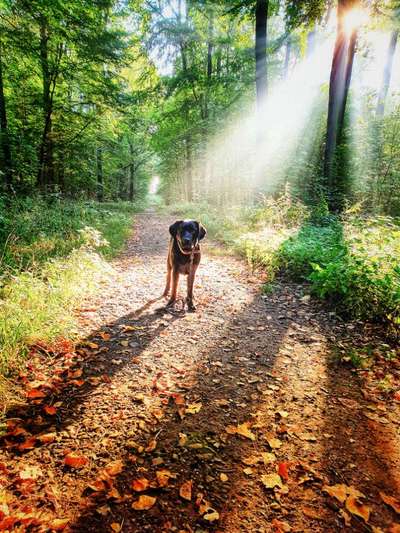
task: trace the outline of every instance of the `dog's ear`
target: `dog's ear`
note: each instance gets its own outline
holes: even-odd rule
[[[169,231],[172,237],[176,237],[179,226],[182,224],[183,220],[177,220],[176,222],[169,227]]]
[[[200,223],[198,221],[198,228],[199,226],[198,235],[198,239],[199,241],[203,239],[206,236],[207,232],[206,228]]]

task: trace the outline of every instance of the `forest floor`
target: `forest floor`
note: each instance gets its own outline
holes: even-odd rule
[[[8,414],[6,434],[1,439],[0,476],[0,530],[65,530],[85,532],[265,532],[400,531],[400,424],[398,396],[388,398],[381,381],[390,373],[392,384],[399,381],[400,366],[378,355],[373,369],[356,370],[339,360],[342,353],[353,354],[367,346],[380,352],[381,344],[370,327],[341,321],[305,293],[306,287],[280,281],[271,295],[261,295],[262,275],[250,272],[246,265],[215,242],[206,242],[195,285],[197,313],[166,312],[164,300],[156,299],[163,291],[170,217],[149,213],[137,216],[134,233],[123,253],[113,263],[114,273],[94,298],[83,302],[78,312],[84,340],[76,347],[61,341],[56,347],[34,346],[26,370],[19,376],[29,402]]]

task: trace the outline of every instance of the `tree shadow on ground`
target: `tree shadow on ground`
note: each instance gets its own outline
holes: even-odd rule
[[[112,523],[123,523],[123,532],[167,531],[173,528],[190,531],[196,528],[215,530],[220,527],[203,519],[200,508],[207,504],[219,512],[222,522],[232,506],[239,505],[244,508],[252,504],[246,498],[244,486],[247,482],[240,466],[244,457],[258,455],[271,450],[264,436],[256,427],[248,429],[258,438],[254,441],[238,435],[230,435],[225,431],[228,425],[236,426],[251,420],[265,391],[272,391],[268,387],[277,383],[273,373],[274,361],[289,322],[285,317],[269,325],[260,311],[268,314],[268,306],[258,296],[244,310],[227,320],[220,330],[217,342],[197,352],[190,364],[195,368],[188,384],[178,385],[177,392],[186,398],[186,406],[201,404],[200,412],[185,413],[182,420],[179,407],[170,394],[161,394],[168,402],[163,408],[163,418],[152,428],[151,435],[138,431],[133,441],[121,434],[120,453],[126,465],[113,482],[121,497],[113,500],[106,491],[92,495],[86,502],[87,506],[71,527],[72,531],[108,531]],[[132,480],[146,477],[153,486],[144,492],[158,499],[150,510],[141,512],[132,509],[132,503],[139,495],[132,491]],[[179,497],[179,488],[186,481],[193,481],[191,502]],[[157,472],[164,469],[175,475],[164,488],[157,485]],[[105,504],[109,512],[104,516],[98,512]],[[257,510],[262,514],[268,513],[268,501],[262,509]],[[146,453],[146,446],[155,439],[156,447],[151,446]],[[258,324],[263,321],[265,325],[262,330],[257,331]],[[223,482],[225,475],[230,482]],[[138,454],[138,445],[143,447]],[[232,344],[232,334],[236,340]]]

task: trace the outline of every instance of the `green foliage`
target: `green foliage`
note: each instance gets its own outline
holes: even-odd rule
[[[96,246],[104,255],[111,256],[120,250],[130,230],[132,215],[140,206],[125,202],[112,203],[82,202],[63,200],[57,197],[37,197],[15,200],[10,207],[6,207],[4,198],[0,214],[0,238],[1,254],[0,269],[5,273],[35,269],[50,258],[63,257],[67,255],[73,250],[80,247],[85,241],[84,228],[90,227],[100,232],[102,238]]]

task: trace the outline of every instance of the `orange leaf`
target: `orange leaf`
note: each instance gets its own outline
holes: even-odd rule
[[[39,435],[37,438],[42,444],[46,444],[54,442],[56,439],[56,433],[48,433],[46,434]]]
[[[345,505],[347,510],[352,514],[360,517],[366,522],[368,522],[370,513],[370,508],[365,505],[358,502],[356,497],[351,495],[347,498]]]
[[[141,479],[137,479],[133,480],[131,485],[133,490],[137,492],[141,492],[145,491],[148,487],[149,485],[149,481],[145,478],[139,478]]]
[[[389,526],[388,533],[400,533],[400,524],[396,523],[393,523]]]
[[[273,528],[274,533],[289,533],[291,530],[291,526],[286,522],[281,521],[277,519],[274,519],[271,524]]]
[[[46,394],[42,391],[38,389],[32,389],[26,392],[26,397],[30,399],[33,399],[42,398],[46,397]]]
[[[132,507],[133,509],[138,510],[148,510],[153,507],[156,501],[156,498],[154,497],[149,496],[145,495],[141,495],[137,501],[133,502]]]
[[[55,415],[57,411],[56,407],[47,405],[47,406],[44,407],[44,411],[49,415]]]
[[[68,373],[68,378],[78,378],[82,376],[83,370],[79,368],[80,369],[74,370],[76,371],[71,371],[71,369]]]
[[[281,477],[282,478],[286,481],[287,481],[289,477],[288,468],[288,463],[281,462],[283,463],[279,463],[278,472]]]
[[[191,479],[182,484],[179,490],[180,497],[186,500],[190,501],[192,497],[192,487],[193,483]]]
[[[253,441],[257,438],[256,437],[250,430],[249,427],[250,423],[248,422],[244,422],[244,423],[237,426],[237,434],[238,434],[249,439]]]
[[[26,450],[33,449],[37,443],[37,438],[35,437],[29,437],[29,438],[19,445],[18,448],[21,451]]]
[[[379,494],[380,494],[382,500],[393,509],[396,513],[400,514],[400,501],[393,497],[388,495],[380,490]]]
[[[170,470],[163,469],[156,472],[156,476],[158,484],[161,487],[165,487],[168,485],[170,478],[172,478],[176,476],[169,471]]]
[[[111,336],[109,333],[102,331],[100,332],[99,333],[100,337],[105,341],[106,341],[110,340]]]
[[[74,452],[71,452],[64,457],[64,463],[68,466],[75,468],[80,468],[84,466],[88,463],[88,459],[86,457]]]
[[[106,488],[106,486],[103,480],[99,479],[96,479],[95,481],[89,484],[88,485],[89,488],[96,492],[100,492],[105,490]]]
[[[105,470],[106,473],[111,476],[115,476],[122,472],[124,464],[122,460],[116,460],[106,465]]]
[[[71,380],[70,383],[75,385],[79,387],[81,386],[86,382],[82,379],[73,379],[75,380]]]

